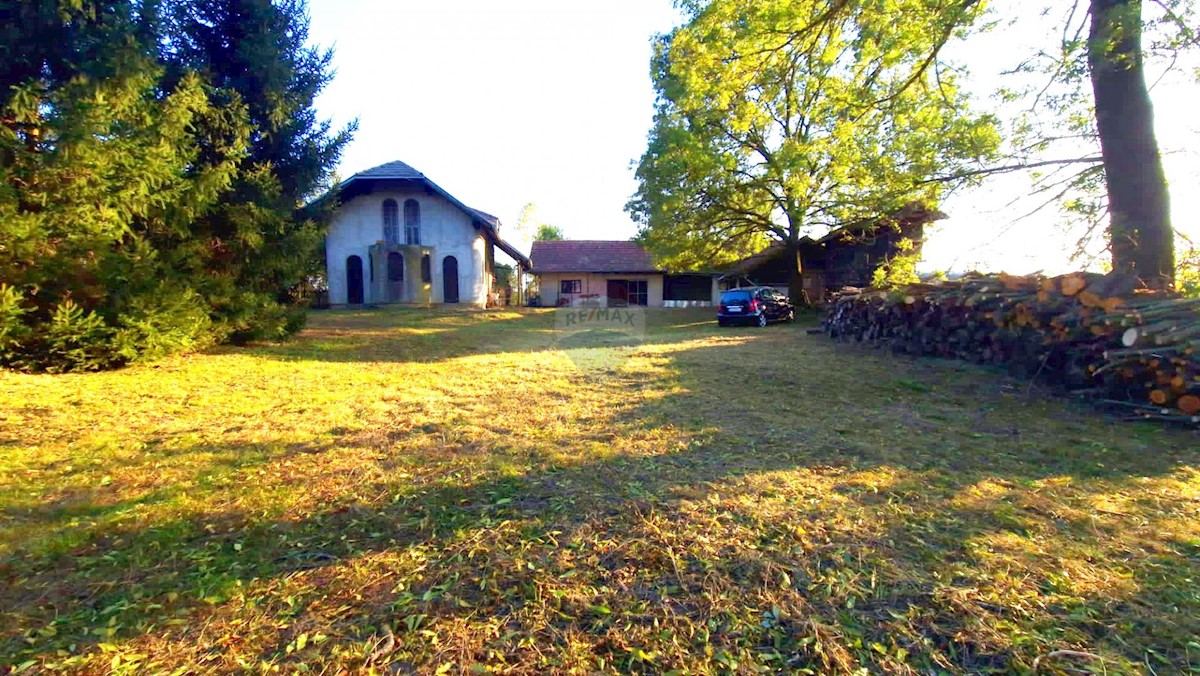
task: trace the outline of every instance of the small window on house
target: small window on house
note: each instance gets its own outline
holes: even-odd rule
[[[560,284],[560,293],[565,294],[576,294],[581,293],[581,280],[562,280]]]
[[[390,244],[399,244],[399,212],[397,202],[392,199],[386,199],[383,203],[382,207],[383,223],[383,237],[384,241]]]
[[[431,267],[431,261],[429,253],[422,256],[421,263],[421,278],[423,282],[428,283],[432,282]]]
[[[644,306],[648,306],[648,283],[644,280],[632,280],[627,283],[628,295],[628,303],[631,305]]]
[[[405,243],[409,245],[420,245],[420,207],[418,202],[413,199],[408,199],[404,205],[405,235]]]

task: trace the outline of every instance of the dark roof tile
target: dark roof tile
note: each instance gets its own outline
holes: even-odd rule
[[[426,178],[423,174],[405,163],[400,161],[393,161],[360,172],[352,176],[349,180],[364,179],[419,180]]]
[[[551,241],[535,241],[532,246],[531,257],[534,272],[647,273],[658,272],[649,253],[635,242],[628,241],[580,240],[555,240]]]

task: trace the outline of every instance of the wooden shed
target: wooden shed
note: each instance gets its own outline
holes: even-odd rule
[[[947,217],[940,211],[909,207],[889,217],[853,224],[834,230],[818,239],[804,237],[797,243],[804,294],[808,303],[814,305],[823,302],[827,291],[849,286],[869,286],[874,271],[880,264],[900,253],[899,244],[905,238],[915,243],[918,254],[923,241],[925,224]],[[723,288],[757,285],[775,287],[787,293],[793,265],[785,242],[775,242],[765,249],[730,266],[721,278]]]

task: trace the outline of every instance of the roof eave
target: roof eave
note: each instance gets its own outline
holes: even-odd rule
[[[532,263],[530,258],[521,253],[518,249],[498,236],[494,231],[490,231],[493,244],[515,261],[520,268],[527,272],[531,272]]]
[[[664,270],[582,270],[578,269],[562,270],[530,269],[531,274],[637,274],[641,275],[662,274],[669,274]]]

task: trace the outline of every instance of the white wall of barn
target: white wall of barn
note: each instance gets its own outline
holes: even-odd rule
[[[404,236],[403,207],[406,200],[415,199],[420,206],[420,241],[423,246],[431,247],[432,299],[434,303],[444,303],[443,261],[449,256],[457,258],[459,281],[459,303],[482,306],[486,303],[490,279],[485,270],[486,240],[482,232],[474,227],[472,219],[454,204],[436,194],[430,194],[422,189],[379,189],[368,194],[357,196],[342,205],[333,217],[325,242],[330,304],[343,305],[348,304],[347,261],[353,254],[361,258],[363,269],[364,303],[382,303],[386,300],[372,297],[368,251],[370,246],[384,239],[383,202],[390,198],[397,202],[401,213],[400,234],[402,243]],[[406,270],[405,274],[420,274],[418,270]]]

